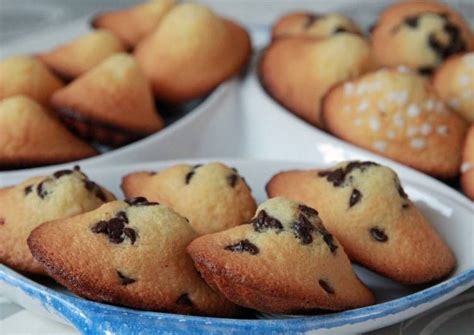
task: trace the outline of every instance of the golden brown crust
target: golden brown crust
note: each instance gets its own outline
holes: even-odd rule
[[[126,43],[133,47],[141,40],[155,29],[161,20],[175,4],[175,0],[150,0],[129,8],[102,13],[92,19],[91,25],[95,28],[102,28],[107,29],[113,32]]]
[[[292,37],[305,37],[322,38],[343,32],[349,32],[357,34],[361,33],[360,28],[352,21],[348,18],[337,14],[319,14],[308,12],[292,12],[281,17],[272,27],[272,39]]]
[[[0,167],[10,168],[43,165],[72,161],[93,156],[97,154],[96,150],[73,135],[55,118],[48,113],[38,104],[26,96],[14,96],[0,101]]]
[[[61,77],[67,80],[71,80],[81,75],[90,70],[99,64],[104,60],[115,53],[125,52],[127,47],[112,33],[106,30],[96,30],[71,41],[64,45],[59,46],[43,54],[36,56]]]
[[[320,176],[319,172],[334,171],[348,164],[342,163],[336,167],[328,170],[285,171],[273,176],[267,185],[266,189],[269,197],[284,196],[317,208],[328,229],[337,237],[351,259],[385,276],[406,284],[418,284],[440,279],[452,272],[456,262],[453,254],[449,247],[429,224],[416,207],[406,196],[394,172],[387,168],[371,165],[354,170],[346,174],[343,181],[339,184],[337,174]],[[338,186],[333,185],[327,178],[333,180]],[[380,240],[374,239],[373,234]]]
[[[137,47],[134,53],[151,83],[156,96],[165,101],[176,103],[182,102],[205,95],[224,81],[238,73],[245,67],[249,60],[251,53],[250,37],[242,27],[229,20],[218,17],[204,6],[193,4],[182,4],[173,8],[168,15],[164,18],[155,32],[143,40]],[[160,62],[155,61],[160,58]],[[181,78],[177,82],[176,78]]]
[[[84,75],[80,77],[63,89],[58,91],[53,95],[51,103],[60,116],[69,116],[78,120],[79,125],[84,127],[93,126],[94,121],[106,126],[111,130],[118,129],[125,137],[127,132],[137,137],[147,135],[159,130],[165,125],[156,110],[150,88],[137,62],[128,54],[115,54]]]
[[[446,60],[437,70],[433,77],[433,84],[438,94],[449,107],[457,112],[465,119],[470,122],[474,122],[474,52],[455,55]]]
[[[238,308],[223,297],[206,286],[193,267],[191,259],[185,254],[185,246],[196,236],[184,219],[163,205],[142,202],[129,205],[120,201],[115,201],[94,211],[65,220],[58,220],[45,223],[33,231],[28,240],[28,244],[35,258],[44,265],[49,275],[77,294],[92,300],[127,306],[132,308],[188,314],[205,315],[232,316],[238,314]],[[103,231],[96,227],[100,224],[118,225],[116,221],[120,221],[123,231],[120,235],[110,233],[112,226]]]
[[[254,223],[243,225],[218,233],[201,236],[192,242],[187,249],[200,273],[212,287],[219,290],[230,300],[240,305],[268,313],[298,313],[321,309],[338,310],[365,306],[374,302],[374,296],[360,281],[352,271],[351,266],[340,244],[327,233],[314,210],[307,208],[304,214],[301,205],[282,198],[270,200],[261,204],[254,219]],[[307,227],[312,227],[319,232],[306,231],[296,228],[298,220],[303,220],[300,215],[305,215]],[[269,221],[261,218],[263,214]],[[263,220],[257,225],[256,220]]]
[[[391,66],[404,65],[422,72],[431,73],[449,54],[459,52],[471,50],[474,48],[474,37],[467,24],[459,14],[446,5],[433,1],[417,0],[419,1],[404,1],[387,7],[381,15],[375,28],[372,33],[372,47],[378,62],[384,66]],[[438,52],[436,47],[430,47],[436,44],[447,50]],[[446,24],[456,27],[450,30],[445,28]],[[460,47],[459,38],[464,44],[464,50]],[[448,43],[452,38],[452,47]],[[438,42],[431,41],[434,37]]]
[[[217,232],[248,222],[256,209],[256,204],[249,188],[238,172],[220,163],[211,163],[201,166],[177,165],[155,173],[145,172],[135,172],[124,177],[122,181],[122,188],[126,197],[132,197],[143,196],[152,201],[157,201],[171,207],[189,220],[192,227],[199,235]]]
[[[327,130],[338,137],[364,148],[395,160],[431,175],[443,178],[449,178],[458,175],[461,158],[461,148],[466,129],[466,123],[459,116],[448,109],[439,99],[430,84],[420,76],[402,68],[398,70],[392,69],[384,69],[364,75],[355,80],[334,86],[323,101],[323,119]]]
[[[349,79],[373,69],[374,65],[370,53],[370,49],[367,42],[359,36],[351,34],[339,34],[329,38],[318,40],[302,37],[280,39],[271,44],[266,50],[259,64],[259,74],[262,84],[272,97],[300,117],[321,128],[320,109],[320,104],[323,97],[332,86],[341,81]],[[346,51],[350,49],[350,54]]]
[[[474,125],[472,122],[465,140],[463,151],[463,162],[461,166],[461,182],[462,188],[464,192],[470,199],[474,201]]]
[[[50,98],[53,93],[64,86],[61,81],[48,71],[47,67],[35,58],[27,56],[15,56],[4,59],[0,63],[0,99],[4,99],[16,95],[25,95],[31,98],[46,107],[49,107]]]
[[[33,177],[13,187],[0,189],[0,200],[2,204],[0,212],[0,262],[20,271],[38,274],[46,274],[41,264],[34,260],[26,243],[27,238],[33,229],[46,221],[73,216],[96,208],[105,202],[116,199],[110,192],[91,181],[78,170],[63,170],[50,176],[38,177]]]

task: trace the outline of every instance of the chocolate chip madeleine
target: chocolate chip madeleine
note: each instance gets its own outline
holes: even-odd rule
[[[270,197],[284,196],[305,203],[318,209],[321,217],[328,228],[340,242],[351,259],[373,270],[397,281],[408,284],[418,284],[442,278],[452,271],[456,263],[453,253],[436,231],[427,221],[406,194],[395,172],[388,168],[372,162],[351,161],[341,163],[334,167],[326,170],[286,171],[276,175],[267,183],[267,192]]]
[[[44,224],[33,231],[28,239],[28,244],[34,257],[42,264],[49,275],[75,293],[88,299],[140,309],[189,314],[225,316],[236,315],[238,308],[208,286],[195,270],[191,259],[186,253],[185,247],[195,238],[196,234],[185,219],[164,205],[148,201],[144,198],[136,198],[123,201],[116,201],[106,204],[95,210],[69,219],[52,221]]]
[[[366,286],[361,282],[353,271],[349,260],[340,243],[325,228],[316,210],[299,203],[283,198],[274,198],[261,204],[250,224],[241,225],[222,232],[199,237],[190,244],[187,249],[200,273],[211,286],[220,291],[229,299],[237,304],[265,312],[274,313],[299,313],[313,311],[317,309],[341,310],[374,304],[374,296]]]
[[[39,274],[46,274],[41,264],[33,258],[27,244],[27,239],[32,230],[41,224],[48,221],[66,218],[95,209],[104,203],[116,199],[111,193],[88,178],[79,168],[75,166],[74,170],[60,170],[49,176],[32,177],[15,186],[0,189],[0,262],[17,270]]]
[[[236,170],[219,163],[211,163],[203,165],[178,165],[156,172],[138,172],[129,174],[123,178],[122,187],[126,196],[131,197],[143,196],[151,200],[166,204],[188,219],[198,234],[206,234],[221,231],[243,223],[251,218],[256,208],[256,204],[246,183]]]

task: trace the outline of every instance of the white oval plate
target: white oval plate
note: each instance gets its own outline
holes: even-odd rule
[[[376,294],[377,304],[373,306],[335,313],[314,316],[298,317],[259,315],[260,320],[243,320],[187,316],[163,313],[138,311],[120,307],[92,302],[75,296],[52,284],[45,286],[29,279],[4,266],[0,266],[0,293],[28,309],[40,313],[48,313],[56,319],[64,319],[82,332],[144,333],[161,332],[178,333],[183,331],[199,334],[206,334],[211,331],[219,333],[257,333],[267,332],[280,333],[317,331],[318,334],[325,334],[365,332],[399,322],[434,307],[474,285],[474,259],[473,254],[474,226],[472,222],[474,215],[474,206],[462,196],[443,184],[404,167],[396,169],[410,197],[444,238],[456,255],[458,266],[451,276],[440,283],[427,287],[405,287],[355,265],[355,270],[361,278]],[[271,176],[280,171],[291,169],[304,169],[328,166],[320,155],[312,162],[265,161],[251,160],[220,160],[231,166],[235,166],[248,182],[258,202],[266,200],[264,186]],[[146,163],[105,168],[84,168],[85,172],[93,179],[104,185],[117,195],[122,195],[119,186],[123,175],[139,170],[158,170],[184,161],[164,161],[166,162]],[[0,187],[15,184],[32,173],[15,175],[0,181]],[[191,164],[202,163],[206,160],[186,160]],[[48,172],[55,170],[50,168]]]

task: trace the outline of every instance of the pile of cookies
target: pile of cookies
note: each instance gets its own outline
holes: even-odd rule
[[[452,251],[408,197],[395,171],[372,162],[349,161],[325,170],[285,171],[271,177],[266,188],[269,199],[257,206],[245,179],[236,170],[221,163],[210,163],[203,165],[175,165],[160,171],[138,171],[124,176],[121,184],[126,200],[118,200],[107,190],[86,176],[79,168],[58,171],[49,176],[33,177],[15,186],[0,189],[0,262],[19,271],[50,276],[76,294],[87,299],[139,309],[176,313],[232,317],[241,315],[247,309],[270,313],[311,313],[321,309],[337,311],[366,306],[376,303],[376,297],[352,270],[351,261],[357,262],[368,269],[406,285],[432,282],[444,278],[454,269],[456,261]]]
[[[243,70],[251,54],[250,36],[242,27],[234,22],[219,16],[205,6],[192,3],[178,4],[173,0],[150,0],[142,4],[123,10],[104,13],[93,19],[91,32],[56,48],[34,55],[17,55],[0,61],[0,169],[35,166],[66,162],[93,156],[98,153],[91,143],[117,147],[159,131],[165,124],[155,103],[155,98],[163,104],[183,104],[197,98],[204,97],[221,83]]]
[[[264,51],[258,66],[259,77],[263,87],[272,97],[293,113],[315,126],[349,142],[405,164],[436,177],[444,179],[455,177],[462,173],[462,182],[465,193],[473,199],[474,192],[472,174],[468,175],[472,168],[472,159],[466,138],[467,129],[474,120],[474,34],[461,15],[446,5],[432,1],[422,0],[395,3],[384,10],[368,36],[364,36],[360,27],[347,17],[335,14],[320,15],[315,13],[301,12],[287,14],[275,23],[272,30],[272,42]]]

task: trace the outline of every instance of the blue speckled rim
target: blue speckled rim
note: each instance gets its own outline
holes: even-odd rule
[[[68,294],[62,293],[41,285],[19,274],[5,266],[0,265],[0,279],[8,285],[21,289],[25,294],[41,302],[45,308],[63,317],[83,333],[97,332],[156,333],[165,330],[171,334],[185,331],[192,334],[208,334],[211,330],[218,333],[241,332],[305,332],[317,329],[332,329],[344,326],[353,325],[390,316],[421,305],[433,302],[454,291],[458,294],[474,285],[474,269],[467,270],[441,283],[408,296],[372,306],[331,314],[297,318],[248,320],[190,316],[141,311],[88,301]]]

